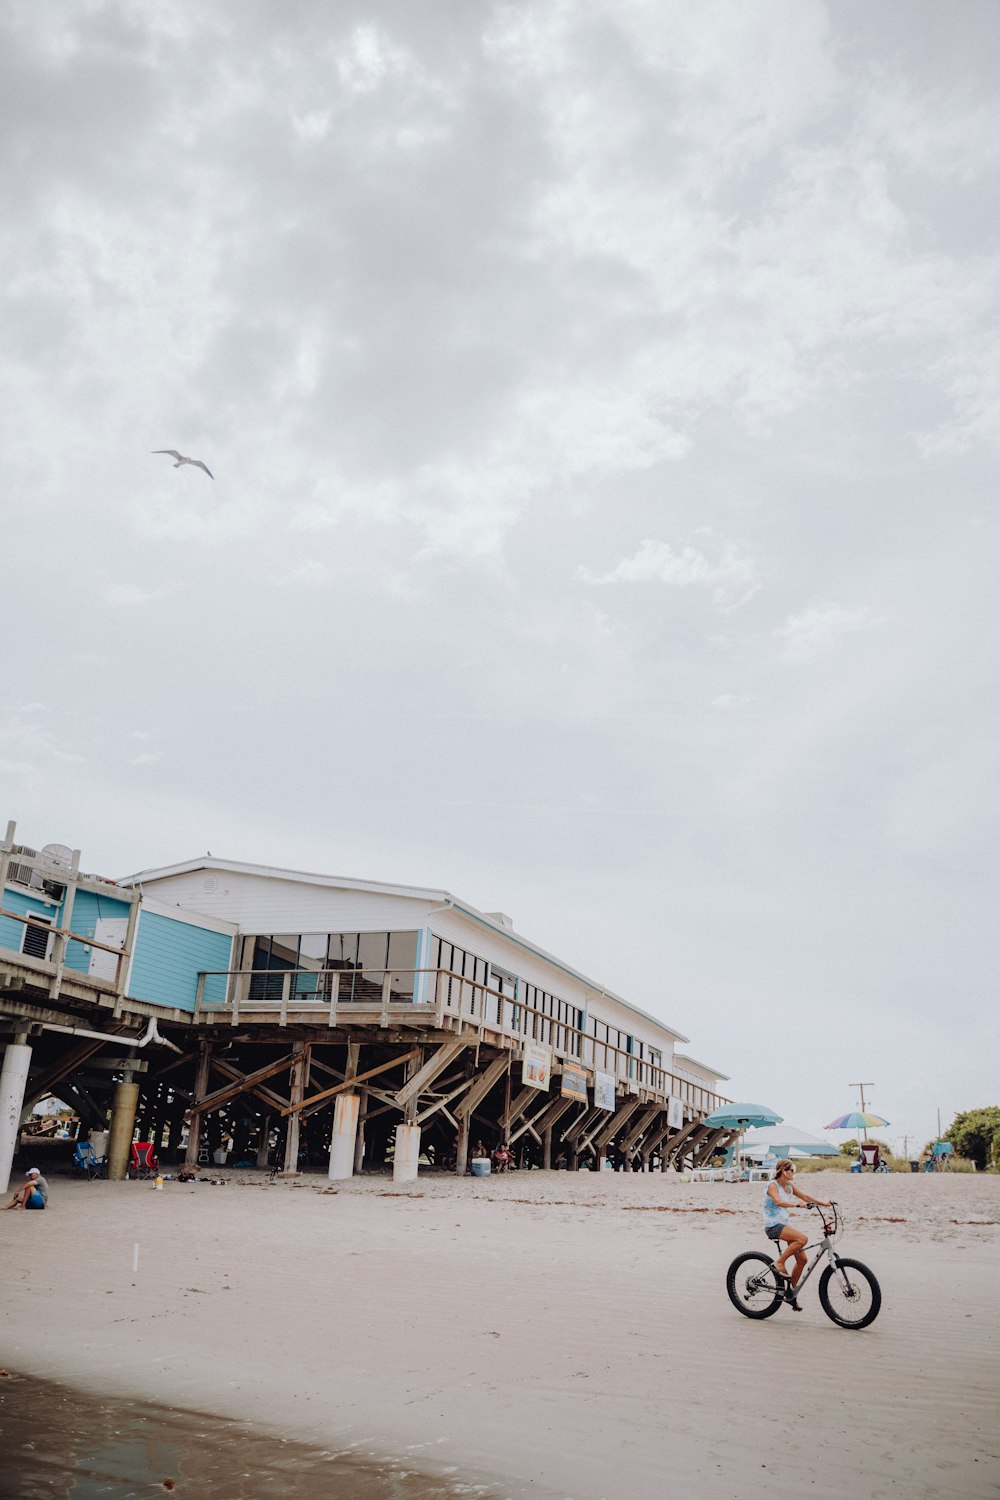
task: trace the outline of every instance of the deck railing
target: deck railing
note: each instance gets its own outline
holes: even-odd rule
[[[448,1018],[524,1042],[535,1042],[548,1047],[561,1062],[613,1076],[620,1091],[681,1099],[689,1112],[708,1113],[724,1101],[713,1089],[685,1072],[664,1067],[662,1063],[600,1039],[558,1015],[446,969],[372,970],[349,968],[202,971],[199,975],[195,1019],[202,1021],[226,1017],[233,1025],[256,1016],[275,1015],[279,1025],[313,1020],[334,1027],[348,1020],[382,1026],[424,1024],[441,1028]],[[217,1003],[205,1000],[206,980],[225,979],[226,999]]]

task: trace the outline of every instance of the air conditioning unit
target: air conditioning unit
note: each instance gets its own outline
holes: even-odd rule
[[[65,885],[50,879],[43,879],[41,883],[41,887],[45,893],[57,901],[62,901],[66,893],[66,889]]]
[[[8,879],[16,883],[28,886],[32,883],[33,866],[20,864],[12,860],[8,867]],[[11,847],[13,855],[19,854],[34,857],[38,854],[35,849],[16,844]]]

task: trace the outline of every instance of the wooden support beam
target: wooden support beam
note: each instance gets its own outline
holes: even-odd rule
[[[235,1081],[232,1085],[216,1090],[194,1105],[189,1113],[213,1111],[242,1093],[253,1089],[257,1085],[281,1072],[289,1071],[295,1054],[289,1053],[277,1061],[268,1064],[249,1074],[245,1074],[220,1058],[213,1058],[212,1064],[217,1070]]]
[[[395,1094],[395,1102],[401,1109],[414,1100],[448,1067],[457,1055],[465,1050],[469,1044],[464,1038],[442,1043],[423,1065]]]
[[[547,1100],[534,1116],[526,1116],[516,1130],[510,1133],[508,1144],[512,1144],[526,1132],[530,1132],[540,1145],[542,1140],[539,1130],[539,1125],[544,1116],[549,1112],[549,1104]]]
[[[470,1116],[478,1104],[486,1097],[502,1075],[508,1070],[510,1062],[510,1053],[505,1053],[493,1061],[472,1083],[465,1096],[455,1108],[454,1113],[458,1120]]]
[[[303,1102],[308,1073],[310,1047],[308,1043],[297,1041],[294,1045],[294,1055],[290,1075],[290,1097],[289,1114],[285,1140],[284,1169],[285,1173],[297,1171],[298,1167],[298,1157],[300,1121],[296,1105],[300,1108]]]
[[[289,1102],[286,1098],[278,1094],[264,1084],[258,1083],[243,1091],[253,1095],[270,1109],[281,1109]],[[239,1082],[243,1075],[232,1065],[220,1059],[213,1058],[212,1065],[217,1071],[230,1078],[235,1082]],[[291,1064],[289,1059],[286,1063],[286,1068],[290,1068]]]
[[[69,1050],[57,1063],[51,1066],[35,1080],[30,1080],[24,1096],[24,1107],[29,1108],[54,1089],[55,1085],[61,1082],[96,1053],[104,1045],[103,1041],[90,1039]],[[117,1065],[122,1066],[120,1058]]]
[[[150,1081],[160,1079],[167,1073],[195,1059],[199,1054],[196,1048],[175,1057],[148,1075]]]
[[[508,1130],[520,1116],[526,1112],[530,1104],[538,1100],[540,1092],[537,1088],[526,1086],[520,1090],[518,1094],[510,1103],[505,1111],[501,1116],[499,1123],[502,1130]],[[548,1101],[548,1095],[544,1096]]]
[[[314,1094],[300,1104],[293,1106],[289,1104],[279,1111],[283,1115],[307,1109],[311,1111],[314,1107],[346,1089],[351,1089],[367,1080],[409,1061],[420,1054],[420,1048],[414,1048],[383,1064],[359,1074],[354,1078],[345,1080],[318,1094]]]
[[[575,1148],[576,1143],[586,1130],[591,1130],[598,1122],[607,1122],[610,1116],[608,1111],[594,1107],[589,1108],[584,1106],[574,1120],[570,1121],[567,1127],[561,1131],[557,1131],[558,1138],[571,1149]]]
[[[645,1134],[657,1115],[661,1112],[660,1104],[654,1104],[645,1110],[620,1144],[621,1151],[627,1156],[631,1156],[637,1147],[640,1140]]]
[[[596,1131],[582,1143],[582,1147],[592,1146],[598,1152],[611,1142],[640,1106],[639,1097],[632,1097],[625,1100],[605,1126]]]
[[[205,1039],[199,1043],[199,1058],[196,1072],[192,1102],[193,1110],[190,1116],[189,1130],[185,1158],[186,1165],[198,1163],[202,1123],[202,1115],[198,1107],[207,1090],[212,1056],[212,1041]]]
[[[534,1120],[536,1127],[543,1130],[553,1127],[564,1114],[580,1101],[570,1096],[559,1096],[548,1101],[544,1110]]]
[[[731,1136],[732,1132],[725,1127],[710,1131],[708,1138],[699,1144],[692,1156],[692,1165],[697,1168],[710,1158],[722,1144],[723,1139]]]
[[[668,1140],[664,1155],[676,1165],[678,1161],[678,1152],[690,1142],[693,1137],[702,1130],[700,1119],[694,1119],[680,1129],[673,1137]]]

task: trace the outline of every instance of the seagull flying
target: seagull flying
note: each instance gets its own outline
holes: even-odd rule
[[[192,465],[198,467],[204,471],[208,476],[214,480],[214,476],[208,468],[206,464],[200,460],[185,456],[181,454],[176,450],[150,450],[154,453],[159,454],[166,454],[172,457],[176,460],[174,467],[179,467],[182,465]]]

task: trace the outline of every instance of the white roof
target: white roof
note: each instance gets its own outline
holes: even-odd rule
[[[685,1054],[675,1052],[675,1062],[688,1065],[702,1070],[720,1081],[731,1081],[730,1076],[725,1074],[716,1068],[705,1064]]]
[[[206,855],[169,866],[144,870],[122,878],[120,884],[124,886],[141,886],[171,877],[206,870],[222,870],[268,879],[318,885],[414,899],[449,906],[474,921],[481,923],[508,941],[540,957],[596,992],[650,1022],[678,1041],[686,1043],[689,1039],[657,1017],[651,1015],[598,982],[594,981],[528,939],[522,937],[498,920],[498,914],[485,913],[442,889],[417,887],[308,872],[228,860]],[[727,1075],[715,1074],[721,1079]]]

